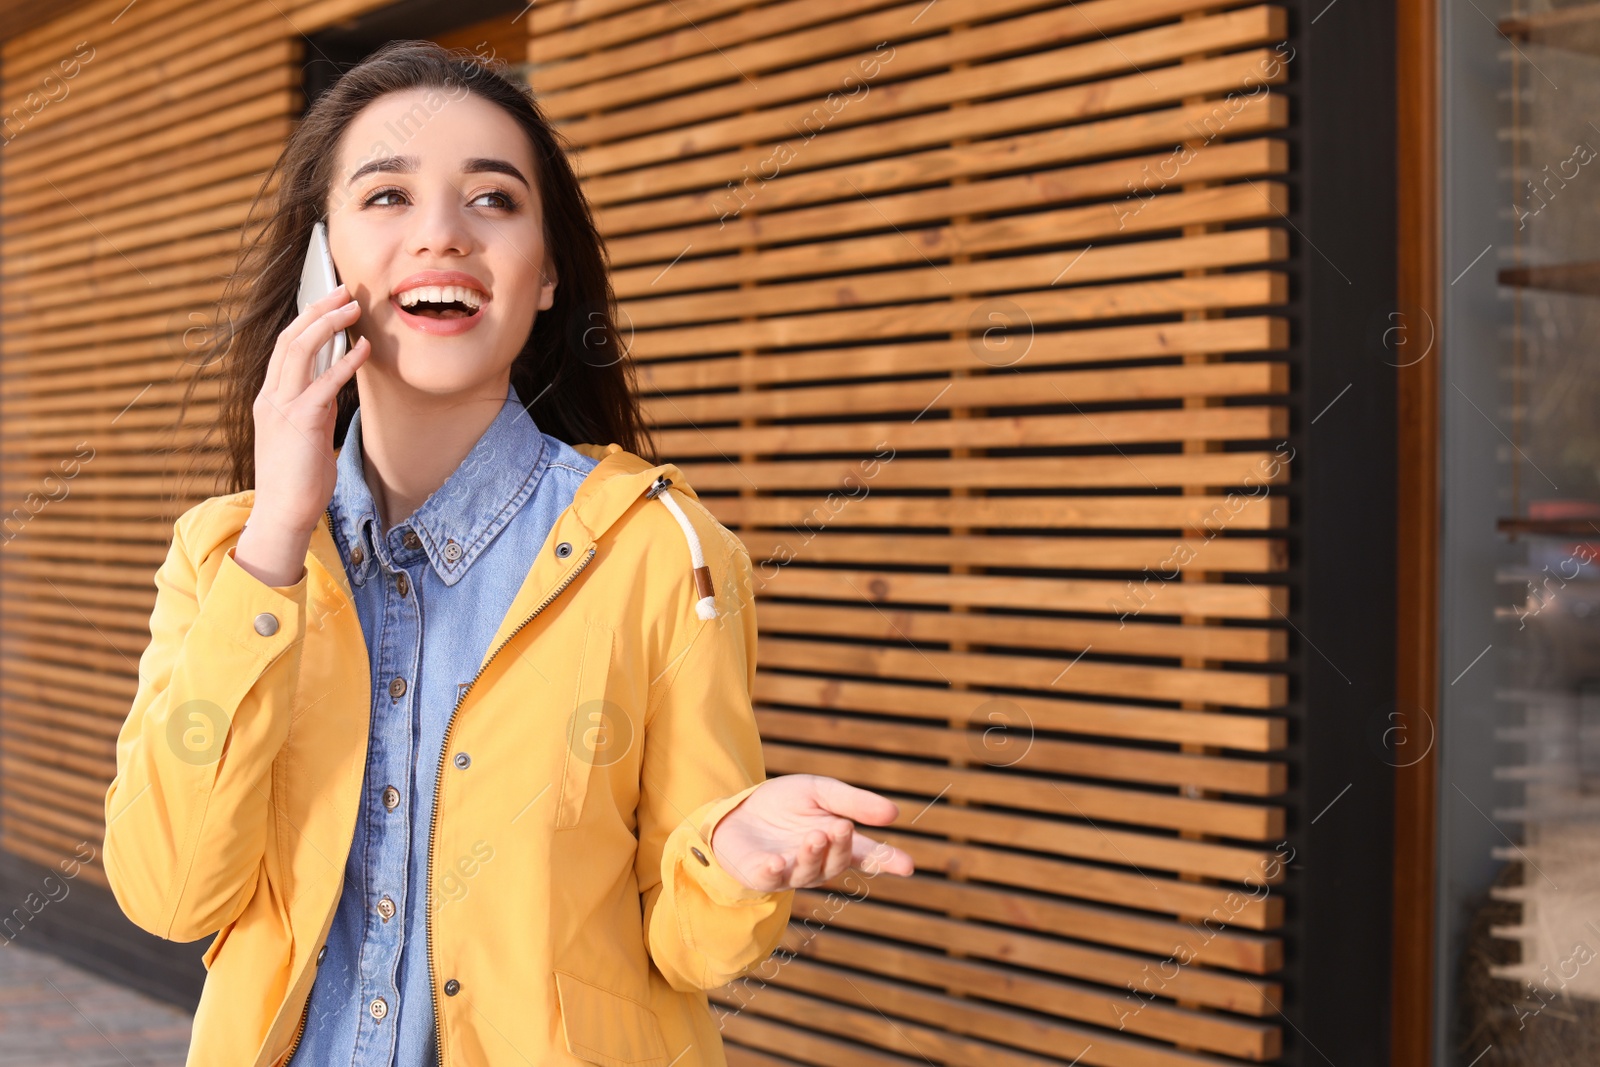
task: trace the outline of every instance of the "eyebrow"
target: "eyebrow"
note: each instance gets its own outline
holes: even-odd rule
[[[347,180],[347,186],[352,185],[360,178],[369,173],[414,173],[420,164],[416,156],[391,156],[372,160],[361,165]],[[526,187],[531,188],[530,182],[515,165],[502,159],[476,157],[467,159],[462,165],[461,172],[468,174],[494,172],[514,177]]]

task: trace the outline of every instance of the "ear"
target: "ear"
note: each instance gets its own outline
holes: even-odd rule
[[[553,305],[554,293],[558,280],[552,271],[547,271],[544,276],[545,280],[540,289],[538,310],[547,310]]]

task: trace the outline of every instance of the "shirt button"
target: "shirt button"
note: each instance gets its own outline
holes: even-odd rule
[[[709,866],[709,862],[705,855],[697,848],[691,846],[690,850],[697,860],[704,865]]]
[[[409,589],[409,579],[406,573],[402,572],[396,576],[396,587],[398,592],[401,597],[405,597]]]
[[[448,539],[443,550],[443,554],[446,560],[453,563],[457,561],[461,558],[463,551],[460,545],[452,539]]]
[[[454,762],[457,767],[461,769],[465,769],[470,765],[471,759],[468,753],[462,752],[458,752],[454,758]]]
[[[371,1002],[369,1006],[369,1011],[372,1017],[379,1020],[383,1019],[387,1014],[387,1004],[383,997],[376,997]]]
[[[450,996],[454,996],[459,992],[460,984],[458,981],[452,978],[445,983],[444,988],[445,993]]]
[[[384,922],[386,922],[395,915],[396,907],[392,899],[387,894],[380,899],[377,905],[377,909]]]
[[[415,549],[421,546],[420,539],[414,530],[408,529],[404,532],[402,539],[403,546],[409,549]]]
[[[399,802],[400,796],[396,788],[391,785],[385,787],[382,794],[382,801],[386,809],[393,810]]]
[[[390,683],[388,689],[391,696],[397,699],[404,694],[406,690],[406,680],[402,677],[396,677]]]
[[[364,561],[364,549],[359,545],[355,545],[350,552],[350,562],[354,565],[358,566]]]
[[[327,953],[327,946],[325,945],[319,949],[319,952],[316,958],[316,963],[320,965]]]
[[[275,615],[269,612],[263,612],[254,617],[254,627],[257,633],[263,636],[271,636],[277,632],[279,624]]]

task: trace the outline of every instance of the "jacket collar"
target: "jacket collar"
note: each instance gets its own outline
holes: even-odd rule
[[[393,536],[382,528],[375,501],[365,477],[361,444],[361,409],[355,411],[336,459],[337,481],[330,507],[347,559],[349,546],[362,545],[366,556],[349,570],[361,581],[374,551],[387,563],[395,555],[404,560],[420,550],[445,586],[454,585],[507,523],[510,515],[531,496],[554,453],[511,385],[500,411],[450,477],[409,516],[395,519]],[[414,532],[420,545],[415,548],[401,547],[400,527]]]
[[[531,566],[484,655],[484,663],[510,635],[592,560],[598,541],[638,502],[646,501],[660,478],[668,479],[673,490],[691,499],[699,499],[674,463],[654,464],[614,443],[573,445],[578,452],[599,461],[580,485],[571,504],[558,517],[543,548]],[[331,586],[351,604],[355,600],[338,546],[326,522],[318,524],[311,541],[311,558],[318,566],[317,583]],[[690,560],[697,577],[706,573],[701,546],[690,521],[669,499],[669,492],[659,492],[656,497],[672,509],[690,549]],[[705,618],[712,599],[708,594],[697,608]],[[564,557],[557,550],[563,542],[571,547]]]

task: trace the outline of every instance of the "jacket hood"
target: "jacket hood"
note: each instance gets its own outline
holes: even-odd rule
[[[687,543],[697,596],[696,613],[700,619],[716,618],[714,587],[699,536],[674,495],[681,492],[692,499],[699,499],[674,463],[653,464],[613,443],[606,445],[581,444],[573,446],[580,453],[600,461],[580,486],[572,504],[576,518],[595,540],[605,533],[641,496],[659,501],[671,512]]]

